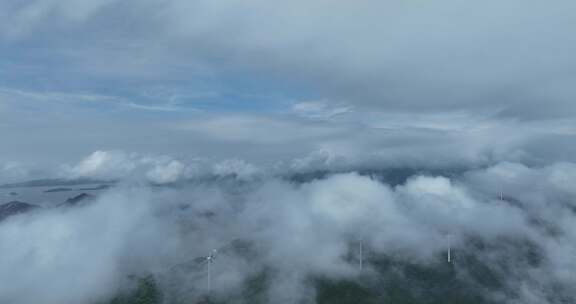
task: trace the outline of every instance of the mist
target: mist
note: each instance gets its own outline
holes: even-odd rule
[[[573,232],[575,191],[572,187],[576,173],[573,164],[560,164],[544,167],[529,167],[514,163],[502,163],[483,169],[473,169],[451,176],[416,174],[399,183],[387,183],[375,174],[369,176],[354,172],[330,174],[303,182],[284,177],[243,179],[228,175],[203,181],[196,180],[160,187],[138,180],[126,181],[99,195],[95,201],[80,207],[50,207],[11,217],[0,223],[0,242],[3,255],[0,271],[4,283],[0,289],[0,299],[7,303],[99,303],[134,287],[129,278],[151,276],[158,282],[166,303],[177,303],[183,299],[200,301],[209,291],[211,297],[225,301],[242,302],[241,294],[248,282],[257,276],[266,274],[265,288],[261,291],[266,303],[316,303],[317,292],[314,280],[320,279],[361,281],[365,284],[385,284],[377,279],[386,275],[376,262],[380,259],[429,267],[447,267],[446,255],[449,247],[459,280],[477,284],[466,275],[469,257],[479,260],[503,282],[499,288],[485,290],[481,296],[491,301],[511,303],[558,303],[576,296],[571,289],[575,264],[572,254],[576,248],[576,236]],[[215,249],[219,250],[211,269],[211,291],[206,288],[206,265],[197,261]],[[359,268],[358,246],[361,241],[364,248],[364,268]]]

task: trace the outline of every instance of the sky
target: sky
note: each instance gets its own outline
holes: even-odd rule
[[[576,74],[574,1],[485,1],[469,4],[454,0],[430,1],[331,1],[323,0],[282,2],[222,0],[202,1],[159,0],[129,1],[7,0],[0,3],[0,137],[2,141],[0,160],[6,167],[20,165],[44,167],[78,162],[96,151],[117,151],[219,162],[237,158],[262,168],[301,162],[305,159],[329,158],[355,165],[467,166],[485,165],[504,160],[540,164],[574,160],[576,127],[575,80]]]

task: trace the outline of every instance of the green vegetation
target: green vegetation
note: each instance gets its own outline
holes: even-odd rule
[[[488,267],[492,264],[466,252],[455,252],[453,263],[447,263],[442,256],[438,256],[438,262],[426,265],[403,262],[386,256],[370,256],[367,261],[379,275],[374,276],[369,274],[346,280],[339,280],[322,277],[309,278],[309,283],[316,288],[316,304],[372,304],[383,303],[406,304],[493,304],[489,297],[494,294],[513,296],[505,285],[506,267],[497,264],[493,267]],[[194,300],[178,299],[173,301],[186,301],[186,303],[203,303],[220,304],[233,303],[268,304],[267,292],[270,283],[275,275],[274,270],[267,269],[250,277],[245,281],[241,292],[235,296],[228,299],[221,299],[206,297]],[[137,280],[136,288],[128,294],[118,296],[106,304],[162,304],[162,295],[157,285],[152,277]],[[483,244],[473,244],[477,251],[488,250]],[[515,249],[529,252],[516,244]]]
[[[162,300],[161,294],[153,278],[150,276],[149,277],[138,279],[137,286],[133,291],[128,294],[120,295],[117,296],[108,303],[111,304],[160,304]]]
[[[316,302],[319,304],[332,304],[336,303],[341,304],[373,304],[380,303],[378,295],[369,289],[354,281],[342,280],[337,281],[325,280],[318,280],[316,284],[317,290]]]

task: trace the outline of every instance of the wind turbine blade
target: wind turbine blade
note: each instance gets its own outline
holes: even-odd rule
[[[207,261],[208,259],[208,257],[197,257],[199,258],[195,258],[193,261],[196,263],[202,263]]]

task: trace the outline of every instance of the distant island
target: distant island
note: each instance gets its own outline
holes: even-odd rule
[[[89,179],[84,178],[80,179],[41,179],[28,181],[17,183],[13,183],[0,185],[0,189],[24,188],[37,187],[55,187],[64,186],[68,187],[73,186],[77,186],[95,184],[115,184],[117,181],[109,180],[103,180]]]
[[[108,189],[113,186],[108,184],[104,184],[97,186],[93,187],[75,188],[56,188],[50,189],[43,191],[46,193],[64,192],[79,191],[93,191],[104,190]]]

